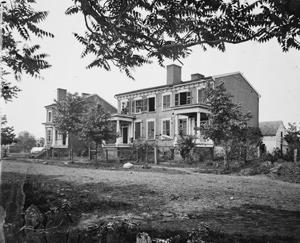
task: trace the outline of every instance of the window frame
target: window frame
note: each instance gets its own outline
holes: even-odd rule
[[[171,138],[171,118],[165,118],[161,120],[161,134],[164,136]],[[164,124],[163,126],[164,122],[168,122],[167,121],[169,122],[169,135],[165,134],[164,133]]]
[[[170,93],[164,93],[166,94],[162,94],[162,110],[166,110],[170,108],[171,108],[171,100],[172,94]],[[169,103],[169,107],[164,107],[164,97],[167,97],[165,96],[169,96],[169,100],[170,98]]]
[[[138,139],[142,138],[142,120],[137,120],[135,121],[134,122],[134,138],[135,140]],[[140,137],[138,138],[136,138],[136,123],[140,123]]]
[[[150,112],[155,112],[156,110],[156,96],[154,95],[150,95],[152,96],[149,96],[145,99],[147,99],[147,111]],[[153,108],[155,109],[150,111],[150,98],[154,98],[154,107]]]
[[[143,98],[138,98],[140,99],[135,99],[134,102],[134,112],[135,114],[139,114],[143,112],[144,100]],[[137,110],[137,104],[136,104],[139,100],[141,103],[140,107],[140,111],[138,113]]]
[[[176,93],[175,94],[174,98],[175,102],[175,106],[189,105],[192,104],[192,94],[191,90],[182,90]],[[189,97],[190,97],[189,102],[188,104],[187,100],[188,102],[187,96],[188,98],[188,95],[186,95],[186,102],[185,104],[181,104],[181,100],[180,97],[182,93],[189,93]],[[178,95],[178,104],[176,104],[176,95]]]
[[[155,140],[156,136],[156,123],[155,119],[148,119],[146,122],[146,140]],[[153,122],[154,124],[154,126],[153,130],[154,128],[153,138],[149,138],[149,122]]]

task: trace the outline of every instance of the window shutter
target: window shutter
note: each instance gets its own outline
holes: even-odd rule
[[[191,92],[186,92],[186,104],[191,104]]]
[[[135,106],[135,102],[133,99],[131,102],[131,113],[135,113],[135,108],[134,110]]]
[[[143,99],[142,111],[147,111],[148,109],[147,110],[148,106],[147,108],[148,101],[147,103],[148,99],[147,98],[145,99]]]
[[[179,94],[175,94],[175,106],[178,106],[179,104]]]

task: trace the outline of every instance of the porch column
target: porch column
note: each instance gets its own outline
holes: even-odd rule
[[[199,131],[201,122],[201,116],[200,112],[197,112],[197,119],[196,123],[197,129],[197,134],[196,132],[197,137],[200,137],[200,129]]]
[[[120,144],[122,139],[120,129],[120,120],[117,120],[116,129],[116,133],[119,135],[116,140],[116,144]]]
[[[54,126],[53,128],[52,132],[53,130],[52,139],[52,147],[56,145],[56,139],[55,138],[56,130]]]
[[[174,116],[175,122],[175,132],[174,137],[177,137],[178,133],[178,115],[176,115]]]

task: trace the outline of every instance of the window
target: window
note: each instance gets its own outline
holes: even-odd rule
[[[187,135],[187,119],[179,119],[178,122],[179,120],[178,126],[179,124],[178,131],[179,129],[179,134],[183,135],[183,136]]]
[[[140,139],[141,137],[141,130],[142,126],[141,128],[141,122],[135,122],[135,139]]]
[[[128,114],[129,112],[129,102],[127,101],[122,101],[121,104],[121,114]]]
[[[51,144],[52,140],[52,131],[53,130],[49,129],[47,131],[47,143],[50,144]]]
[[[48,111],[48,122],[51,122],[52,120],[52,111]]]
[[[141,113],[143,109],[143,100],[141,99],[137,100],[135,102],[135,113]]]
[[[170,120],[163,120],[162,125],[162,135],[170,136]]]
[[[198,103],[206,103],[206,101],[205,90],[203,89],[198,89]]]
[[[151,97],[149,98],[148,99],[148,110],[149,112],[154,111],[155,111],[155,97]]]
[[[171,95],[163,95],[163,109],[165,109],[170,108],[171,104],[170,105],[171,101]]]
[[[175,104],[176,106],[180,105],[191,104],[191,92],[183,92],[175,94]]]
[[[155,122],[153,121],[148,121],[147,124],[147,139],[155,139]]]

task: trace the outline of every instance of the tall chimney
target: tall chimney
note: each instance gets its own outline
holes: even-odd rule
[[[167,66],[167,85],[171,85],[176,84],[183,82],[181,80],[181,67],[177,65],[173,64]]]
[[[191,80],[198,80],[205,77],[204,75],[199,73],[194,73],[196,74],[191,74]]]
[[[57,88],[57,100],[59,101],[66,98],[67,90],[65,89]]]

